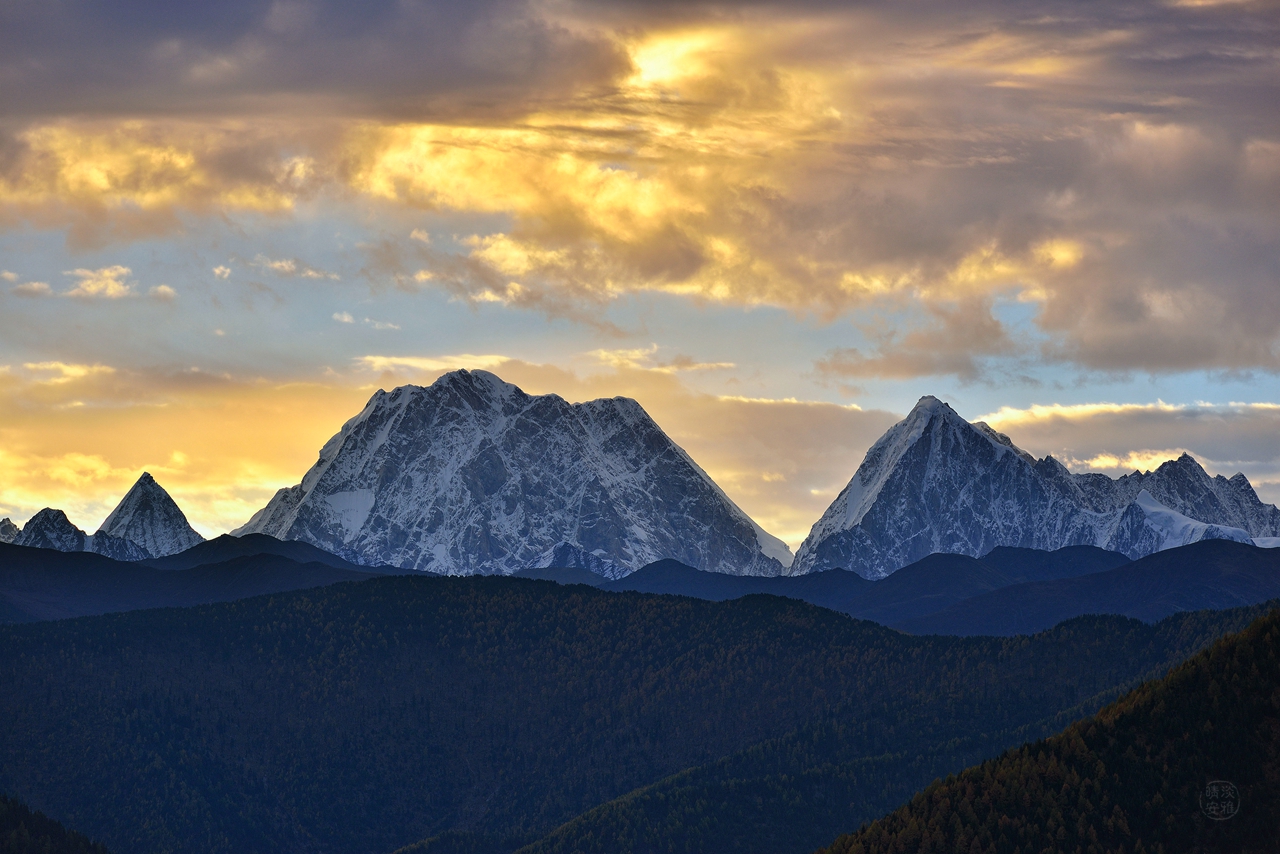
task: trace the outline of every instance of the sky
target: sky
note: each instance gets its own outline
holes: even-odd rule
[[[0,6],[0,514],[19,522],[52,505],[91,533],[142,471],[152,472],[206,537],[238,527],[279,488],[297,483],[323,444],[378,388],[427,383],[453,368],[487,369],[533,393],[634,397],[764,528],[797,546],[882,432],[927,393],[1080,471],[1143,471],[1188,450],[1213,474],[1246,473],[1265,501],[1280,501],[1280,9],[1274,0],[785,3],[259,0],[184,5],[156,0],[11,0]]]

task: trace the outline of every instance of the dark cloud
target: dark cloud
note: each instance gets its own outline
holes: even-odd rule
[[[603,38],[573,32],[540,16],[524,0],[478,0],[459,4],[434,0],[374,0],[370,2],[335,2],[331,0],[235,0],[214,4],[72,0],[53,4],[22,1],[0,7],[0,113],[11,116],[207,113],[319,110],[361,115],[414,117],[463,109],[509,110],[525,99],[562,96],[583,85],[605,81],[626,66],[616,47]]]

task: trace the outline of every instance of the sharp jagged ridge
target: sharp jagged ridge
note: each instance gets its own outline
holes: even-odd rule
[[[1095,545],[1136,558],[1167,548],[1209,538],[1243,540],[1280,535],[1280,509],[1261,502],[1244,475],[1210,477],[1189,454],[1168,462],[1152,472],[1138,472],[1116,479],[1098,473],[1074,474],[1051,456],[1038,460],[983,422],[971,424],[938,398],[927,396],[871,447],[854,477],[811,530],[788,573],[800,574],[837,567],[849,568],[871,579],[881,578],[932,553],[945,552],[979,556],[1000,545],[1051,550],[1071,545]]]

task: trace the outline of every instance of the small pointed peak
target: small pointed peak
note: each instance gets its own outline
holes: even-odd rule
[[[138,479],[137,484],[149,486],[158,486],[158,485],[152,475],[145,470]]]

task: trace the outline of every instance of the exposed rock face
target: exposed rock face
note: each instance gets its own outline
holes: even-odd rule
[[[282,490],[236,534],[256,532],[308,542],[359,564],[388,564],[450,574],[511,573],[530,567],[577,566],[610,577],[620,577],[652,561],[670,557],[704,570],[747,575],[778,575],[791,560],[787,546],[755,525],[655,423],[633,399],[617,398],[570,404],[556,395],[531,396],[485,371],[455,371],[428,387],[407,386],[379,393],[320,451],[320,459],[297,486]]]
[[[181,509],[149,473],[144,472],[135,484],[106,519],[94,537],[95,542],[104,536],[137,544],[143,552],[142,557],[121,559],[140,559],[162,557],[184,551],[204,541],[203,537],[192,529]],[[95,548],[99,553],[108,554]]]
[[[1070,545],[1094,545],[1139,557],[1157,550],[1205,538],[1271,537],[1280,535],[1280,509],[1260,502],[1244,475],[1210,477],[1189,454],[1153,470],[1114,479],[1101,474],[1073,474],[1051,456],[1038,461],[984,423],[970,424],[937,398],[926,397],[870,449],[854,477],[812,529],[789,572],[793,575],[843,566],[875,580],[930,554],[945,551],[979,557],[999,545],[1052,550]]]
[[[53,549],[66,552],[84,551],[88,538],[84,532],[71,523],[63,511],[51,508],[45,508],[33,516],[23,528],[21,534],[13,541],[17,545]]]
[[[12,543],[21,534],[21,529],[7,517],[0,519],[0,543]]]

